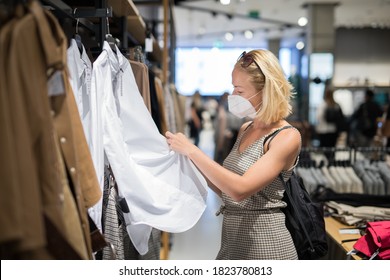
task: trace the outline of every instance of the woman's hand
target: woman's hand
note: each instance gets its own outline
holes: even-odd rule
[[[168,131],[167,131],[165,135],[167,139],[167,142],[169,146],[172,150],[184,155],[189,156],[198,149],[183,133],[178,133],[174,134]]]

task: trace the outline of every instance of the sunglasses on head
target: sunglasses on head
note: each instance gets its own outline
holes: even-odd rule
[[[250,54],[246,53],[246,51],[245,51],[238,57],[237,61],[241,61],[240,65],[244,68],[246,68],[253,63],[257,66],[261,73],[263,72],[258,64]]]

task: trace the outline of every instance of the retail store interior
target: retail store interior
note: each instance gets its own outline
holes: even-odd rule
[[[115,55],[122,54],[125,60],[136,62],[131,65],[134,72],[132,83],[142,95],[141,105],[121,107],[118,86],[125,78],[113,77],[109,87],[100,83],[112,72],[76,72],[83,84],[74,86],[74,78],[69,86],[51,87],[52,80],[48,84],[50,98],[61,98],[63,89],[72,87],[80,114],[80,119],[74,120],[69,112],[71,123],[84,130],[83,143],[75,146],[71,157],[69,148],[64,146],[71,137],[61,135],[67,131],[57,114],[61,102],[46,102],[42,112],[28,109],[23,126],[37,129],[29,134],[13,131],[15,114],[1,119],[0,130],[10,130],[17,140],[5,139],[0,147],[13,163],[3,167],[1,175],[19,174],[1,185],[2,197],[5,192],[18,197],[19,190],[11,193],[11,186],[36,181],[37,191],[34,195],[48,199],[49,195],[40,186],[52,183],[41,179],[45,175],[40,166],[41,156],[55,151],[51,159],[59,159],[53,165],[62,177],[62,183],[69,181],[69,193],[58,195],[62,201],[66,196],[82,224],[70,243],[86,239],[85,249],[55,250],[62,237],[59,216],[31,211],[41,229],[24,237],[23,219],[34,221],[16,211],[13,220],[0,214],[1,229],[0,244],[2,259],[47,258],[113,259],[214,260],[220,250],[223,215],[216,215],[224,202],[209,188],[204,211],[196,210],[193,216],[201,214],[191,228],[183,231],[181,227],[155,220],[152,214],[159,209],[144,197],[134,199],[139,216],[148,217],[148,223],[124,209],[122,196],[131,196],[134,192],[121,189],[122,182],[128,187],[139,179],[136,172],[128,183],[121,167],[133,164],[132,159],[115,165],[111,163],[126,152],[140,153],[133,157],[139,166],[148,161],[137,158],[149,152],[157,154],[166,130],[183,133],[211,158],[222,165],[243,122],[229,115],[223,97],[232,93],[232,70],[240,54],[256,49],[267,49],[277,57],[286,78],[293,85],[292,113],[287,119],[302,135],[302,148],[297,169],[313,198],[324,204],[326,226],[329,249],[324,259],[345,260],[370,258],[360,253],[350,254],[362,232],[355,230],[372,221],[390,221],[390,112],[390,24],[390,0],[142,0],[42,0],[20,1],[0,0],[0,65],[1,69],[0,92],[31,90],[23,69],[15,66],[22,63],[23,44],[42,40],[45,44],[33,43],[25,57],[32,56],[31,65],[44,58],[51,79],[61,79],[53,73],[63,70],[48,53],[64,58],[58,38],[65,38],[70,50],[70,41],[82,46],[93,67],[104,58],[100,55],[110,48]],[[338,131],[334,146],[326,146],[326,133],[319,128],[318,113],[327,90],[331,90],[334,100],[341,108],[346,126]],[[89,130],[95,123],[87,118],[89,107],[82,92],[88,89],[103,95],[110,89],[115,99],[118,115]],[[356,113],[368,96],[378,106],[370,111],[374,124],[373,133],[361,140],[357,128]],[[310,169],[318,172],[330,166],[354,170],[356,181],[320,180],[315,181]],[[202,126],[195,136],[191,129],[191,107],[198,93],[202,111],[199,116]],[[90,223],[89,230],[104,238],[103,227],[109,225],[121,230],[112,230],[112,240],[94,249],[95,236],[90,237],[85,225]],[[58,138],[45,150],[44,131],[35,128],[47,118],[54,119],[49,128]],[[30,13],[39,23],[38,14],[48,20],[31,32],[23,30],[22,22]],[[137,136],[124,132],[124,143],[116,143],[115,133],[133,123],[139,130]],[[101,197],[94,196],[81,187],[82,183],[100,185]],[[24,40],[12,33],[18,23],[25,35],[37,34],[38,40]],[[8,106],[0,104],[5,116],[9,110],[24,110],[18,102],[10,98]],[[90,170],[101,170],[89,176],[78,170],[83,167],[78,160],[89,160]],[[20,249],[14,241],[20,239],[21,244],[37,244],[37,252]],[[151,127],[158,132],[150,143],[143,132]],[[109,98],[100,97],[90,103],[98,107]],[[37,141],[28,145],[18,140],[30,137]],[[98,152],[93,137],[101,137],[97,143],[105,148]],[[125,65],[110,69],[118,72],[126,73]],[[19,167],[20,156],[32,159]],[[53,240],[47,240],[43,231],[54,234]],[[48,244],[48,254],[42,253],[42,244]],[[107,211],[111,209],[116,215],[112,222]],[[73,140],[79,144],[76,131],[72,128]],[[131,226],[142,224],[137,235]],[[145,88],[156,91],[156,95],[145,94]],[[114,112],[107,110],[103,113],[90,111],[98,116]],[[141,233],[147,232],[151,237],[146,242]],[[137,140],[146,144],[129,147]],[[340,228],[351,228],[350,232],[342,233]],[[149,242],[149,252],[145,254],[145,244]],[[130,246],[133,252],[126,254],[126,246]],[[32,235],[36,243],[27,243]],[[35,68],[25,68],[35,75]],[[136,74],[135,67],[145,67]],[[127,109],[140,114],[134,117]],[[74,102],[68,102],[71,113]],[[146,224],[153,233],[141,227]],[[32,52],[36,45],[39,56]],[[150,186],[140,181],[147,191]],[[170,227],[182,232],[169,232]],[[141,114],[150,114],[141,121]],[[118,119],[126,125],[113,123]],[[93,86],[84,84],[92,79]],[[15,156],[8,151],[20,151]],[[114,246],[125,246],[122,251]]]

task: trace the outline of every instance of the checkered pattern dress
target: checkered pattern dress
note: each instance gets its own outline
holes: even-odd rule
[[[290,234],[285,225],[285,217],[280,208],[286,205],[281,199],[283,195],[284,188],[282,183],[277,177],[272,183],[259,192],[240,202],[234,202],[227,194],[222,194],[222,199],[224,203],[219,212],[223,214],[223,218],[221,247],[216,259],[222,260],[225,259],[236,260],[255,259],[284,260],[297,259],[297,254]],[[264,154],[263,149],[263,143],[267,135],[256,141],[241,153],[238,150],[240,142],[246,131],[244,131],[238,138],[232,150],[224,162],[224,167],[238,174],[242,175]],[[291,175],[293,169],[281,172],[286,181]]]

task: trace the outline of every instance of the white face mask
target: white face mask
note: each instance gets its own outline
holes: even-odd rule
[[[246,99],[243,97],[239,95],[229,95],[228,98],[228,107],[230,112],[236,116],[240,118],[249,117],[253,119],[256,115],[256,113],[257,113],[255,109],[249,101],[251,99],[256,96],[259,92],[254,95],[248,99]]]

